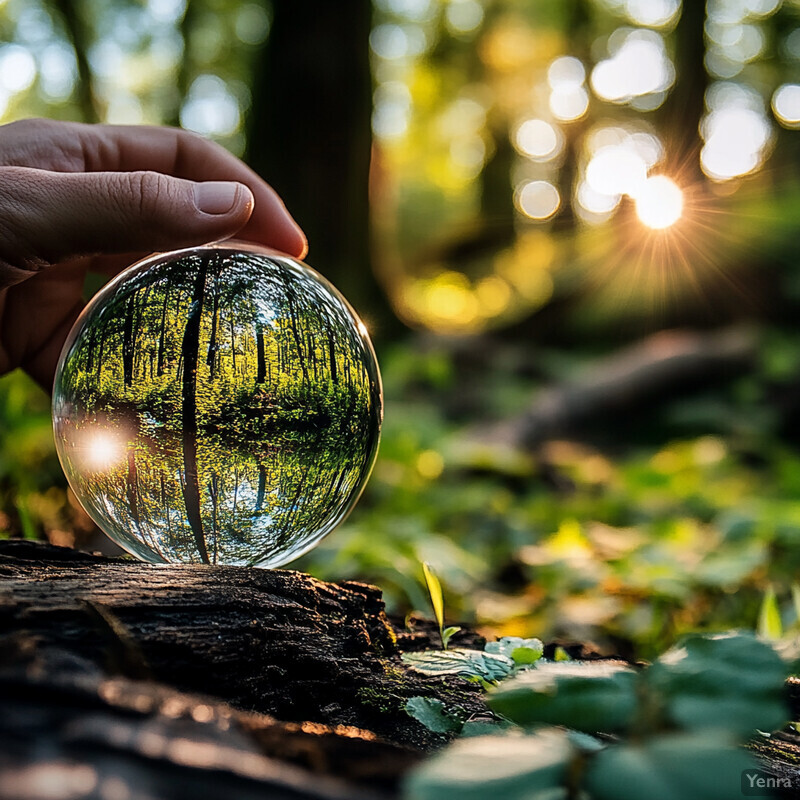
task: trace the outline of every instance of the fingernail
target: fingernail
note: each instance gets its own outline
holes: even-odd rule
[[[238,183],[212,181],[208,182],[197,183],[194,188],[194,197],[195,205],[201,212],[212,215],[222,215],[230,212],[234,207],[239,195],[240,187]]]

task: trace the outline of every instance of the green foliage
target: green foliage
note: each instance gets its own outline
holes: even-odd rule
[[[786,664],[772,647],[751,634],[740,633],[691,637],[659,658],[645,673],[645,686],[658,700],[666,720],[688,731],[714,728],[744,736],[756,729],[767,731],[775,729],[787,720],[783,684],[787,671]]]
[[[498,681],[528,669],[542,657],[543,645],[539,639],[522,639],[518,637],[504,637],[498,641],[486,643],[484,652],[468,649],[455,649],[444,652],[432,650],[402,654],[402,658],[412,669],[427,675],[455,675],[480,682],[487,688]]]
[[[556,662],[567,662],[571,660],[571,659],[567,652],[560,646],[555,647],[554,660]]]
[[[682,734],[680,735],[655,737],[644,744],[607,748],[596,756],[587,772],[586,787],[592,800],[640,800],[644,796],[650,800],[727,800],[740,795],[743,770],[757,766],[754,759],[731,742],[715,739],[702,734]]]
[[[463,709],[450,707],[446,708],[443,702],[435,698],[428,698],[417,696],[409,699],[405,705],[405,709],[409,715],[416,719],[431,731],[439,733],[453,733],[461,730],[466,716]]]
[[[490,642],[485,645],[485,652],[490,653],[500,654],[512,659],[516,665],[526,665],[534,663],[542,657],[544,649],[543,644],[540,639],[534,638],[524,639],[520,637],[504,637],[495,642]]]
[[[495,635],[596,641],[609,652],[617,652],[621,641],[638,657],[653,658],[682,635],[697,630],[755,629],[766,586],[773,584],[786,631],[798,620],[789,589],[800,567],[800,460],[795,451],[772,435],[760,416],[761,399],[738,385],[706,396],[714,402],[713,427],[702,427],[686,401],[676,401],[615,449],[563,441],[543,447],[539,462],[493,441],[476,443],[482,425],[468,427],[450,417],[447,404],[465,391],[455,377],[432,379],[430,362],[440,363],[442,351],[412,353],[399,347],[382,355],[387,401],[382,449],[366,496],[348,523],[299,564],[326,579],[358,576],[381,586],[391,607],[425,609],[430,602],[415,580],[420,560],[435,563],[448,594],[448,617],[471,620]],[[537,385],[499,366],[490,365],[471,401],[484,417],[502,415],[535,393]],[[582,361],[573,353],[571,365],[552,368],[571,374]],[[559,361],[553,352],[542,363]]]
[[[403,653],[402,658],[405,663],[416,671],[433,676],[451,675],[492,683],[509,676],[514,670],[514,663],[512,659],[502,655],[465,649],[450,649],[450,650]]]
[[[48,396],[24,374],[17,372],[0,379],[0,536],[12,534],[29,538],[41,538],[44,530],[69,532],[76,527],[76,513],[68,501],[65,478],[55,457]]]
[[[536,668],[505,682],[489,696],[489,705],[494,711],[522,726],[530,726],[542,723],[562,725],[589,733],[600,731],[615,733],[627,730],[632,723],[636,709],[636,690],[637,674],[627,667],[599,662],[573,662],[569,664],[555,662],[538,664]]]
[[[784,723],[787,713],[782,689],[788,668],[770,645],[748,633],[692,637],[668,652],[650,667],[638,671],[623,665],[598,662],[542,662],[503,682],[488,695],[491,709],[523,728],[460,740],[420,767],[407,783],[406,800],[463,796],[477,798],[502,797],[506,800],[527,800],[540,797],[584,797],[588,800],[639,800],[642,796],[659,800],[727,800],[739,791],[742,772],[756,763],[740,746],[759,728],[770,731]]]
[[[554,730],[547,731],[524,737],[504,737],[486,736],[459,740],[444,752],[430,760],[420,770],[413,774],[407,785],[406,800],[486,800],[491,797],[506,800],[554,800],[567,797],[563,788],[573,750],[566,732]]]

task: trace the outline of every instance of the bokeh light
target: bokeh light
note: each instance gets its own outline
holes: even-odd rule
[[[532,219],[539,220],[544,220],[554,216],[560,205],[561,199],[557,188],[548,181],[538,180],[525,183],[517,190],[516,203],[521,212]]]
[[[269,34],[270,24],[270,19],[266,9],[257,3],[246,3],[239,8],[235,17],[235,32],[240,41],[246,44],[255,46],[264,42]]]
[[[371,33],[369,41],[373,52],[381,58],[388,60],[396,60],[409,58],[419,55],[427,48],[427,40],[423,28],[414,24],[401,25],[392,23],[387,23],[375,27]]]
[[[471,33],[479,28],[484,18],[483,6],[476,0],[450,0],[445,9],[445,19],[448,29],[455,35]]]
[[[761,165],[772,134],[770,124],[764,112],[760,94],[740,84],[727,82],[717,82],[707,90],[706,101],[710,111],[701,124],[701,134],[705,143],[700,154],[701,166],[706,175],[714,180],[723,181],[749,174]]]
[[[25,47],[14,44],[8,44],[0,48],[0,83],[5,90],[11,93],[23,92],[32,85],[36,77],[37,72],[36,63],[30,51]]]
[[[239,128],[241,121],[239,104],[222,79],[215,75],[205,74],[195,79],[190,88],[186,101],[181,109],[180,118],[183,127],[204,135],[226,136],[232,134]]]
[[[577,120],[583,116],[588,109],[589,101],[589,96],[584,86],[586,73],[583,63],[577,58],[570,56],[562,56],[555,59],[548,68],[548,82],[551,90],[549,101],[549,105],[551,112],[556,119],[566,122]]]
[[[649,30],[620,28],[609,37],[608,45],[610,57],[599,62],[592,71],[591,80],[592,88],[599,98],[616,103],[626,103],[648,95],[661,95],[673,84],[675,77],[674,67],[667,55],[663,38],[659,33]]]
[[[782,44],[782,54],[786,56],[790,59],[800,59],[800,28],[797,28],[787,35]]]
[[[765,17],[770,15],[778,9],[783,0],[745,0],[744,4],[747,14],[756,17]]]
[[[585,81],[586,73],[583,63],[578,59],[572,56],[562,56],[555,59],[549,66],[547,75],[549,84],[552,89],[571,87],[578,87],[583,85]]]
[[[630,148],[618,145],[611,145],[599,149],[592,157],[586,169],[586,182],[595,192],[608,195],[635,194],[646,180],[647,176],[647,165],[640,155]]]
[[[800,85],[796,84],[784,84],[775,91],[772,98],[772,109],[777,120],[784,126],[788,128],[796,128],[800,127]]]
[[[39,58],[40,74],[39,87],[46,100],[55,103],[63,103],[69,98],[75,86],[77,75],[77,68],[73,50],[64,43],[55,41],[43,47]]]
[[[550,109],[554,117],[564,122],[574,121],[584,116],[589,106],[589,94],[583,86],[563,87],[554,88],[551,92],[549,102]]]
[[[625,10],[630,19],[637,24],[645,26],[660,27],[671,23],[676,19],[680,6],[679,0],[625,0]]]
[[[621,199],[621,194],[610,194],[596,191],[587,181],[582,181],[578,186],[575,197],[576,204],[575,209],[581,219],[592,224],[599,224],[607,220],[617,207]]]
[[[410,90],[404,82],[394,80],[381,83],[376,89],[374,95],[374,108],[372,118],[372,128],[375,135],[380,139],[386,140],[399,138],[405,135],[407,131],[411,112],[412,100]]]
[[[523,122],[517,129],[514,136],[514,143],[519,152],[535,161],[548,161],[559,155],[563,147],[563,136],[552,124],[540,119],[530,119]]]

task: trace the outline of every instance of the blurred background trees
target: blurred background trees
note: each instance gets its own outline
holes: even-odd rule
[[[792,441],[799,391],[800,348],[797,214],[800,200],[800,1],[782,0],[350,0],[330,4],[303,0],[5,0],[0,3],[0,108],[3,122],[30,115],[121,123],[179,124],[221,142],[271,181],[310,236],[309,262],[336,282],[363,315],[378,340],[387,388],[387,423],[382,455],[367,497],[349,524],[300,564],[325,577],[359,576],[382,583],[396,608],[424,605],[417,579],[419,558],[434,562],[450,588],[452,609],[510,633],[585,635],[588,630],[645,647],[684,628],[752,622],[767,585],[774,584],[792,622],[791,577],[800,536],[800,461]],[[709,383],[669,381],[634,410],[603,416],[590,432],[562,429],[538,440],[535,451],[504,448],[466,432],[499,418],[513,421],[546,386],[583,381],[576,375],[617,347],[675,326],[707,329],[734,325],[743,345]],[[46,400],[18,374],[0,381],[0,527],[12,534],[86,541],[85,520],[67,495],[51,450]],[[655,359],[681,350],[678,340],[662,335],[651,348]]]

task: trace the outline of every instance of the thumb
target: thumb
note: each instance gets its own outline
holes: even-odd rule
[[[118,253],[161,250],[192,246],[230,237],[246,224],[252,212],[254,203],[252,192],[242,183],[220,181],[194,182],[151,171],[134,172],[61,173],[28,168],[2,167],[0,175],[0,286],[19,282],[37,271],[71,257],[93,253]]]

